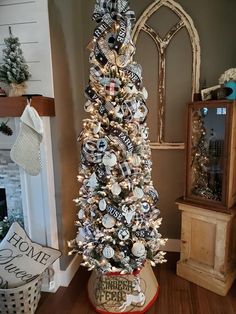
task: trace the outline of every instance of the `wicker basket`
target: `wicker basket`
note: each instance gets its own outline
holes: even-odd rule
[[[42,277],[40,276],[34,280],[22,286],[16,288],[6,289],[0,289],[0,314],[22,314],[20,313],[29,314],[34,314],[37,308],[41,295],[40,296],[42,281]]]

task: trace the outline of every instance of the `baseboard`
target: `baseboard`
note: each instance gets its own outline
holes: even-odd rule
[[[60,274],[59,278],[60,282],[60,286],[67,287],[68,287],[75,274],[79,268],[81,261],[81,256],[77,255],[75,255],[75,256],[70,264],[65,271],[60,270]]]
[[[181,240],[177,239],[168,239],[168,240],[165,246],[161,247],[161,250],[168,252],[180,252],[180,250]]]

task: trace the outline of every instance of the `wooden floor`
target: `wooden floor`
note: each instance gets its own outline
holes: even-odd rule
[[[222,297],[189,282],[175,275],[176,262],[179,256],[175,253],[167,253],[168,263],[157,268],[155,272],[161,288],[159,297],[154,305],[146,314],[236,314],[236,281],[226,297]],[[95,314],[95,312],[90,305],[87,296],[87,282],[90,274],[85,269],[81,267],[68,288],[60,288],[56,294],[51,294],[45,293],[43,294],[36,314]]]

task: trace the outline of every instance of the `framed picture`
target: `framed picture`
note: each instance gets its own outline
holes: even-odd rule
[[[211,100],[212,98],[211,92],[221,87],[220,85],[217,85],[215,86],[201,90],[201,95],[202,101]]]

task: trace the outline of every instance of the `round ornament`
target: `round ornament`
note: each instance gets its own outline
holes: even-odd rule
[[[114,253],[114,249],[110,246],[108,244],[103,250],[103,256],[108,259],[112,258],[113,257],[115,252]]]
[[[118,196],[121,192],[122,191],[120,186],[117,182],[113,184],[111,190],[113,195],[114,195]]]
[[[116,219],[109,215],[110,214],[105,214],[107,215],[104,215],[102,219],[102,223],[105,228],[109,229],[115,226],[116,222]]]
[[[145,247],[142,242],[137,242],[133,244],[132,250],[131,250],[133,255],[137,257],[143,257],[145,255],[146,251]]]
[[[147,202],[142,202],[141,205],[141,211],[145,213],[149,212],[150,208],[150,204]]]
[[[105,199],[101,199],[99,202],[99,207],[100,211],[105,211],[107,204]]]
[[[134,167],[139,167],[141,163],[141,158],[136,154],[135,153],[132,157],[132,163]]]
[[[102,152],[103,152],[107,149],[108,145],[108,144],[105,138],[102,138],[98,140],[97,143],[97,149]]]
[[[110,152],[106,152],[103,157],[102,161],[105,166],[111,167],[115,166],[117,162],[117,158],[115,154]]]
[[[126,228],[121,228],[118,232],[118,236],[120,240],[124,241],[129,239],[130,235],[130,233],[128,229]]]
[[[144,193],[142,189],[138,187],[135,187],[134,191],[133,192],[133,193],[135,197],[140,199],[141,198],[144,196]]]

